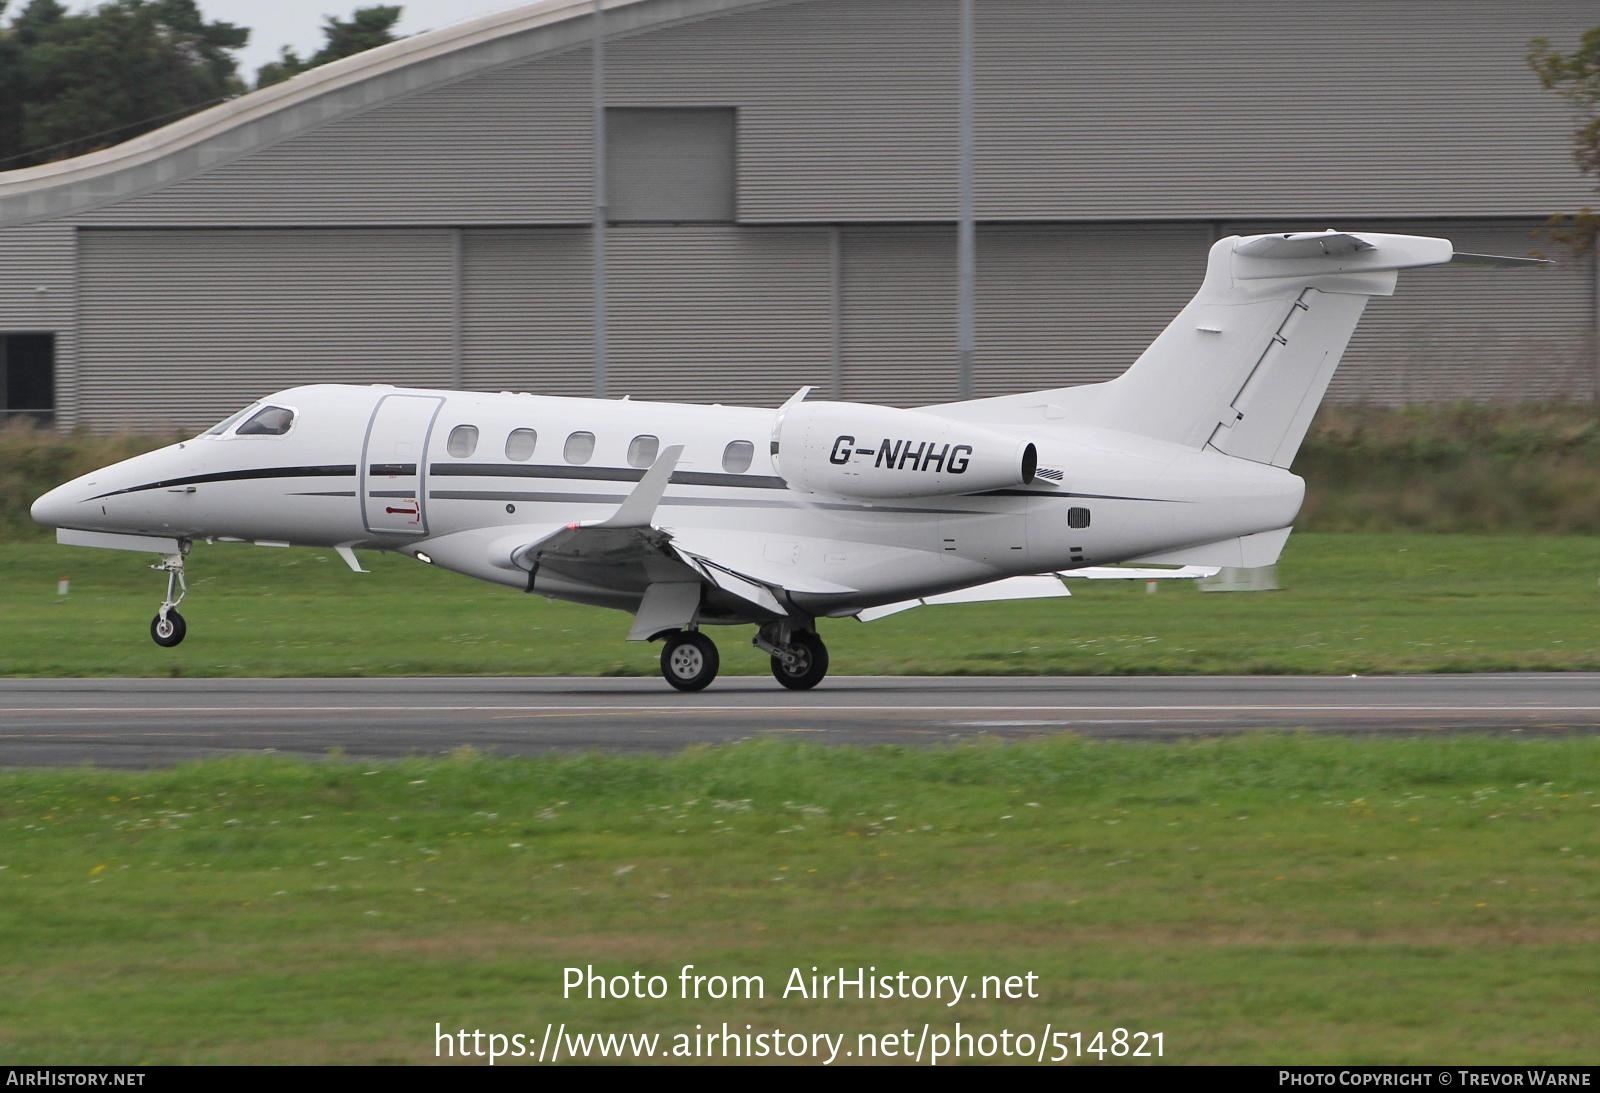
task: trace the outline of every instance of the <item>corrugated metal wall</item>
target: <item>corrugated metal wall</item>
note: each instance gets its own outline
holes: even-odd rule
[[[76,333],[76,233],[70,225],[50,223],[0,230],[0,333],[55,333],[55,387],[57,395],[56,423],[68,429],[77,423],[77,410],[72,396],[76,375],[77,338]]]
[[[608,232],[609,394],[698,402],[779,403],[801,383],[827,384],[830,365],[831,289],[828,235],[824,229],[742,229],[726,226],[638,227],[617,227]],[[587,396],[592,391],[590,244],[587,231],[508,229],[465,232],[464,379],[469,387]]]
[[[587,223],[590,204],[590,108],[588,55],[580,53],[521,64],[395,100],[328,124],[149,194],[78,216],[78,222],[99,225],[307,225],[474,224],[514,222]]]
[[[1567,157],[1566,112],[1527,72],[1521,56],[1534,33],[1568,44],[1595,18],[1587,1],[1343,0],[1286,9],[1272,0],[1142,0],[1113,6],[1052,0],[984,0],[979,4],[978,207],[977,393],[989,394],[1105,379],[1123,370],[1199,284],[1207,245],[1217,232],[1329,226],[1439,232],[1467,249],[1521,253],[1537,219],[1593,198]],[[267,389],[323,378],[587,394],[591,389],[588,50],[580,47],[392,98],[189,179],[84,217],[77,307],[68,224],[0,231],[0,325],[32,308],[58,331],[60,421],[104,428],[204,423]],[[628,226],[609,232],[610,390],[616,395],[774,404],[805,382],[850,398],[910,405],[955,397],[955,0],[795,0],[650,30],[610,44],[608,98],[611,107],[736,107],[739,226]],[[1596,382],[1594,266],[1585,259],[1546,274],[1408,274],[1397,298],[1371,307],[1329,396],[1349,400],[1591,396]]]
[[[84,231],[81,413],[97,427],[197,426],[272,388],[322,379],[580,395],[591,393],[592,356],[589,233],[580,229],[472,229],[455,231]],[[639,227],[609,232],[610,393],[614,396],[773,405],[807,382],[829,392],[835,331],[833,269],[828,228]],[[1123,371],[1198,288],[1212,234],[1263,231],[1265,224],[1167,226],[1013,225],[986,227],[979,233],[976,394],[989,395],[1107,379]],[[1580,258],[1543,271],[1428,270],[1405,273],[1396,297],[1373,301],[1330,391],[1336,402],[1589,397],[1595,389],[1594,263]],[[956,395],[954,232],[949,226],[847,228],[840,233],[838,341],[842,398],[906,405],[948,400]],[[1459,249],[1514,254],[1528,251],[1531,222],[1379,224],[1379,228],[1452,237]]]
[[[422,385],[448,384],[453,347],[454,238],[448,231],[339,230],[317,231],[112,231],[84,231],[80,237],[81,339],[80,414],[97,428],[200,427],[273,389],[309,382],[383,382]]]
[[[1125,227],[1041,225],[1033,226],[984,226],[978,234],[974,389],[978,397],[1105,379],[1124,370],[1193,294],[1202,277],[1211,235],[1209,226]],[[950,400],[957,392],[955,233],[952,227],[849,229],[843,233],[844,398],[904,404]]]
[[[472,229],[463,232],[463,386],[475,390],[511,390],[580,397],[592,395],[592,324],[591,239],[587,229]]]
[[[1579,206],[1593,196],[1568,156],[1569,113],[1559,99],[1541,90],[1523,60],[1529,37],[1542,34],[1569,45],[1596,20],[1592,0],[1340,0],[1286,7],[1278,0],[1137,0],[1113,5],[1055,0],[985,0],[978,5],[977,200],[980,218],[1069,221],[1197,220],[1262,216],[1524,216]],[[748,222],[872,222],[948,220],[956,211],[956,0],[805,0],[744,10],[621,38],[607,51],[610,106],[733,106],[739,111],[739,210]],[[583,223],[589,196],[588,53],[580,48],[413,93],[323,126],[151,194],[88,214],[94,224],[198,224]]]

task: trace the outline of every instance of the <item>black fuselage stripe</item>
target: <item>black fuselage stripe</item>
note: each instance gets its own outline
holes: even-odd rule
[[[331,465],[327,466],[312,466],[246,469],[214,472],[159,481],[113,491],[90,498],[96,500],[108,497],[163,488],[237,481],[313,477],[354,477],[357,469],[355,465]]]
[[[638,482],[645,472],[639,468],[569,467],[547,465],[467,464],[432,464],[429,469],[433,475],[464,477],[519,477],[600,482]],[[158,481],[96,495],[91,500],[157,489],[192,485],[291,478],[354,477],[359,469],[353,464],[265,468],[255,468],[213,472]],[[782,479],[772,476],[680,471],[671,475],[673,484],[730,486],[760,489],[788,489]],[[1024,497],[1036,499],[1091,499],[1167,503],[1187,503],[1180,500],[1023,489],[999,489],[964,496],[975,497]],[[504,495],[483,491],[430,492],[430,497],[469,499],[543,500],[546,495]],[[373,465],[372,474],[378,473],[378,468],[400,467],[399,473],[415,473],[416,465]],[[901,509],[897,511],[961,512],[947,509]],[[856,507],[822,504],[818,507]]]
[[[520,464],[484,464],[434,463],[429,466],[430,473],[437,476],[454,477],[501,477],[622,482],[636,482],[642,479],[646,468],[626,468]],[[692,471],[674,471],[670,479],[673,484],[702,485],[720,485],[766,489],[787,489],[786,483],[778,476]]]

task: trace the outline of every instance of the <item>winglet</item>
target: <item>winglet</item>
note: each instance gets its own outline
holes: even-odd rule
[[[681,456],[684,446],[680,444],[663,449],[656,460],[612,516],[600,522],[585,526],[599,528],[641,528],[650,527],[669,480]]]

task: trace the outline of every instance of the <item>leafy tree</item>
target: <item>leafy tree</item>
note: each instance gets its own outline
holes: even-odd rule
[[[302,59],[287,45],[281,49],[278,61],[269,63],[258,70],[256,87],[260,88],[286,80],[312,68],[398,40],[393,31],[402,14],[402,6],[371,6],[357,9],[349,20],[327,16],[323,29],[325,45],[308,59]]]
[[[1553,48],[1548,39],[1536,38],[1530,42],[1528,62],[1544,87],[1566,98],[1580,113],[1580,122],[1573,132],[1573,153],[1580,170],[1600,181],[1600,26],[1585,33],[1574,51],[1568,54]],[[1592,207],[1585,207],[1574,214],[1557,214],[1547,225],[1546,232],[1553,241],[1571,246],[1575,251],[1587,252],[1600,234],[1600,216]]]
[[[194,0],[113,0],[87,12],[71,13],[57,0],[31,0],[16,16],[0,42],[0,83],[5,86],[0,122],[0,169],[9,169],[78,154],[119,143],[243,91],[230,50],[244,47],[250,30],[223,22],[205,22]]]

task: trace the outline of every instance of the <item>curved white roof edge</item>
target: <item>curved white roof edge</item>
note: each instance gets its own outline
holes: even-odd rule
[[[433,60],[520,34],[550,29],[593,16],[594,0],[539,0],[530,4],[425,32],[309,70],[287,81],[240,96],[114,146],[80,156],[0,174],[0,200],[23,216],[9,216],[0,208],[0,223],[62,215],[70,211],[51,201],[52,209],[36,208],[32,216],[14,206],[41,192],[70,187],[150,164],[327,95]],[[646,4],[660,9],[659,13],[623,20],[627,26],[607,28],[634,31],[654,23],[667,24],[712,11],[759,5],[762,0],[605,0],[606,15]],[[273,135],[276,141],[311,126],[296,125]],[[350,111],[341,110],[315,120],[315,125]],[[102,191],[98,203],[122,199]],[[259,145],[234,149],[236,155]]]

